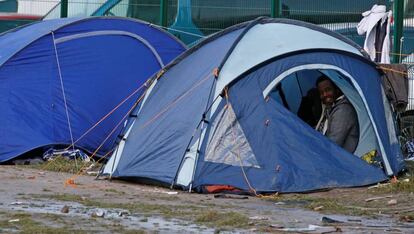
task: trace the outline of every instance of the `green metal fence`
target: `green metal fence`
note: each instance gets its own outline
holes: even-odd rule
[[[19,13],[34,14],[42,14],[47,19],[53,18],[97,15],[131,17],[150,22],[164,27],[188,44],[225,28],[241,22],[253,19],[259,16],[267,16],[287,18],[306,21],[317,24],[340,33],[362,45],[365,37],[358,35],[355,27],[362,18],[361,13],[369,9],[375,4],[387,5],[387,9],[394,8],[395,16],[393,27],[393,54],[396,62],[401,61],[408,63],[414,63],[414,56],[410,56],[414,50],[414,0],[299,0],[6,0],[10,1],[18,1]],[[401,36],[401,40],[397,39]]]

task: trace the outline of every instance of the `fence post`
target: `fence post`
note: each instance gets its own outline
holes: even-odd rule
[[[396,63],[400,63],[401,43],[401,39],[403,34],[403,30],[404,6],[404,0],[394,0],[394,8],[393,6],[394,12],[394,27],[393,54],[393,62]]]
[[[61,0],[61,7],[60,12],[61,18],[67,18],[68,16],[68,0]]]
[[[167,17],[168,11],[167,13],[168,5],[168,0],[160,0],[160,25],[164,27],[167,27]]]
[[[280,9],[281,3],[280,5],[280,0],[271,0],[271,16],[272,18],[276,18],[280,17]]]

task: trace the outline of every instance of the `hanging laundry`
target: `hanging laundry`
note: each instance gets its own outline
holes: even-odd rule
[[[386,11],[386,6],[382,5],[375,5],[368,11],[362,13],[363,19],[359,23],[357,27],[357,31],[359,35],[366,35],[364,45],[364,49],[369,55],[372,61],[384,63],[390,63],[390,26],[392,22],[392,11]]]

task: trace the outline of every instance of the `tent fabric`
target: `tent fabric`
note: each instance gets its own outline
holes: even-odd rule
[[[254,21],[244,23],[214,35],[182,55],[164,69],[157,82],[137,116],[119,159],[119,165],[107,164],[105,171],[115,178],[144,178],[190,189],[200,189],[208,185],[227,185],[247,191],[268,192],[301,192],[324,188],[362,186],[385,180],[390,175],[398,173],[403,167],[401,152],[394,146],[395,131],[387,126],[387,115],[390,110],[386,108],[380,80],[381,74],[359,47],[336,34],[309,24],[288,20],[259,18]],[[333,79],[346,79],[348,89],[354,88],[353,95],[360,95],[353,100],[359,100],[360,110],[366,112],[363,118],[368,119],[371,131],[370,144],[376,147],[382,158],[383,168],[373,166],[336,145],[309,126],[275,99],[268,95],[278,82],[288,78],[293,71],[306,73],[308,69],[335,75]],[[307,35],[311,34],[330,42],[314,46],[309,45]],[[278,45],[286,45],[291,41],[296,41],[297,46],[281,50]],[[273,31],[281,28],[288,29],[283,32]]]
[[[172,183],[192,134],[200,121],[196,116],[203,112],[207,105],[209,92],[214,82],[213,69],[218,65],[235,38],[240,34],[240,30],[236,30],[215,40],[215,43],[208,43],[193,53],[180,63],[170,68],[167,73],[161,77],[152,91],[141,111],[139,117],[134,124],[125,146],[124,151],[117,168],[113,174],[114,177],[129,177],[133,176],[144,177],[148,175],[162,182]],[[166,152],[171,156],[167,159],[162,157]],[[193,69],[196,67],[203,67],[203,69]],[[187,118],[193,116],[196,118]],[[157,158],[161,160],[152,160]]]
[[[72,18],[43,21],[0,35],[1,58],[0,62],[0,162],[6,161],[36,148],[54,145],[70,145],[73,139],[76,146],[92,153],[99,148],[98,155],[104,155],[111,151],[122,127],[122,120],[145,89],[143,85],[147,79],[185,50],[185,46],[166,32],[147,23],[131,19],[98,17],[94,18]],[[109,113],[119,105],[117,109],[90,131],[90,129]]]
[[[350,67],[346,70],[361,74],[354,75],[366,79],[371,79],[364,74],[378,74],[372,66],[358,66],[359,60],[354,61],[340,54],[316,53],[301,54],[280,59],[253,72],[237,81],[229,90],[229,102],[233,106],[239,121],[258,160],[262,170],[252,168],[245,166],[247,177],[254,188],[261,191],[274,191],[295,192],[319,189],[323,183],[323,188],[338,187],[337,181],[341,181],[341,186],[354,186],[367,185],[385,179],[384,173],[378,168],[371,166],[329,141],[290,112],[271,99],[267,103],[261,94],[263,90],[279,72],[287,70],[291,67],[309,63],[317,59],[324,64],[340,64],[345,57]],[[195,187],[204,184],[229,184],[229,180],[233,180],[231,185],[246,190],[250,190],[243,176],[229,177],[229,173],[240,173],[240,167],[230,167],[224,164],[212,164],[200,157],[198,169],[194,181],[198,181]],[[383,107],[382,103],[372,107],[373,112],[378,113]],[[371,91],[372,86],[380,85],[378,78],[377,83],[371,82],[371,87],[366,87],[367,91]],[[274,184],[268,183],[271,181],[279,182]],[[269,125],[264,124],[268,119]]]

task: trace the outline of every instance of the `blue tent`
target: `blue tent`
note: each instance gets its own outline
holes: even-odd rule
[[[229,185],[246,191],[269,192],[301,192],[324,188],[360,186],[376,183],[399,172],[403,167],[403,163],[391,111],[381,85],[381,75],[376,66],[365,57],[360,47],[338,34],[307,23],[283,19],[257,18],[259,19],[232,27],[208,38],[179,57],[162,71],[154,80],[142,106],[134,111],[136,118],[131,118],[124,136],[126,140],[121,142],[101,173],[115,178],[148,179],[188,189],[198,189],[208,185]],[[322,74],[328,76],[345,94],[356,109],[360,130],[359,144],[354,154],[349,153],[326,138],[298,117],[297,112],[301,95],[315,85],[315,78]],[[379,164],[369,164],[360,157],[374,150],[380,155]],[[279,101],[281,86],[289,105]]]
[[[1,34],[0,40],[0,162],[8,160],[36,148],[53,145],[70,145],[73,141],[76,147],[92,152],[99,148],[98,155],[104,155],[112,149],[122,126],[122,119],[145,89],[141,87],[147,79],[185,50],[185,46],[166,32],[148,23],[130,19],[129,18],[72,18],[43,21]],[[104,117],[111,112],[108,118]]]

